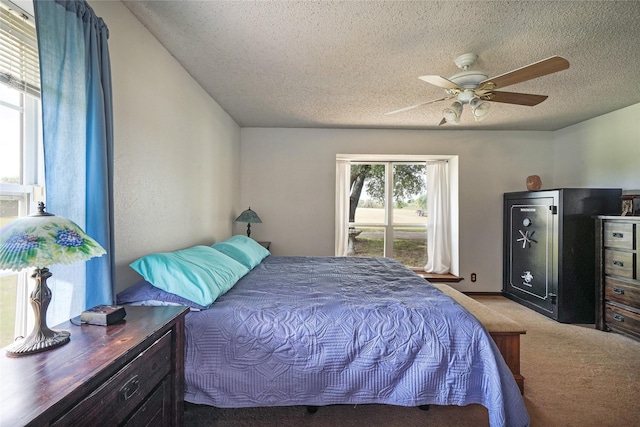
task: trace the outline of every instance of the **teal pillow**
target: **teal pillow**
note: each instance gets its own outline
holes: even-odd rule
[[[236,235],[224,241],[215,244],[211,247],[227,255],[251,270],[260,263],[265,258],[270,255],[270,252],[256,241],[243,235]]]
[[[220,296],[227,292],[237,281],[249,272],[248,268],[222,253],[207,246],[196,246],[191,248],[165,253],[156,253],[145,256],[131,263],[131,267],[153,286],[187,299],[203,306],[208,306]]]

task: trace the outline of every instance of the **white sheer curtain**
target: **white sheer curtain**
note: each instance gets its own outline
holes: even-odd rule
[[[349,192],[350,190],[350,171],[351,161],[343,159],[336,159],[336,196],[335,247],[335,256],[346,256],[348,247]]]
[[[443,274],[449,273],[451,268],[451,233],[449,221],[450,217],[450,196],[449,181],[448,162],[444,161],[439,161],[435,162],[427,162],[427,263],[424,268],[426,272],[432,273]]]

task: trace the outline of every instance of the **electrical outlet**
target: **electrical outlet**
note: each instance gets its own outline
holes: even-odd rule
[[[471,282],[476,282],[477,278],[477,277],[476,273],[471,273],[470,278]]]

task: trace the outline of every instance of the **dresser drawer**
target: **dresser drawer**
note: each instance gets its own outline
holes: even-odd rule
[[[610,301],[614,301],[618,303],[637,308],[640,310],[640,283],[632,283],[610,277],[605,277],[605,300]]]
[[[627,333],[636,337],[640,337],[640,314],[635,313],[610,304],[605,304],[605,320],[608,327],[613,330],[625,333]]]
[[[619,248],[632,250],[634,247],[634,224],[628,223],[606,222],[604,225],[604,243],[605,247]]]
[[[168,414],[170,410],[170,397],[171,385],[169,379],[165,379],[158,388],[131,417],[124,425],[124,427],[144,427],[148,426],[159,427],[167,427],[171,424]]]
[[[141,353],[127,365],[53,424],[57,426],[68,425],[86,426],[91,425],[111,425],[120,424],[156,387],[170,373],[172,360],[171,350],[172,340],[171,331],[162,337]]]
[[[609,249],[605,249],[604,254],[604,268],[605,274],[622,277],[630,279],[634,279],[636,256],[636,254],[631,252],[626,252]]]

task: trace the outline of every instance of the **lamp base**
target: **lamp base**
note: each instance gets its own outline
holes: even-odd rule
[[[9,357],[17,357],[45,351],[65,344],[70,341],[70,333],[66,331],[55,331],[49,330],[50,334],[46,334],[42,331],[34,331],[25,339],[16,342],[6,348],[6,355]]]
[[[30,296],[30,300],[35,316],[35,323],[33,331],[25,338],[10,345],[6,350],[7,357],[17,357],[45,351],[65,344],[70,341],[70,333],[67,331],[54,331],[49,328],[46,323],[46,312],[52,297],[51,291],[46,284],[46,280],[52,275],[47,268],[36,269],[31,277],[35,280],[36,284]]]

